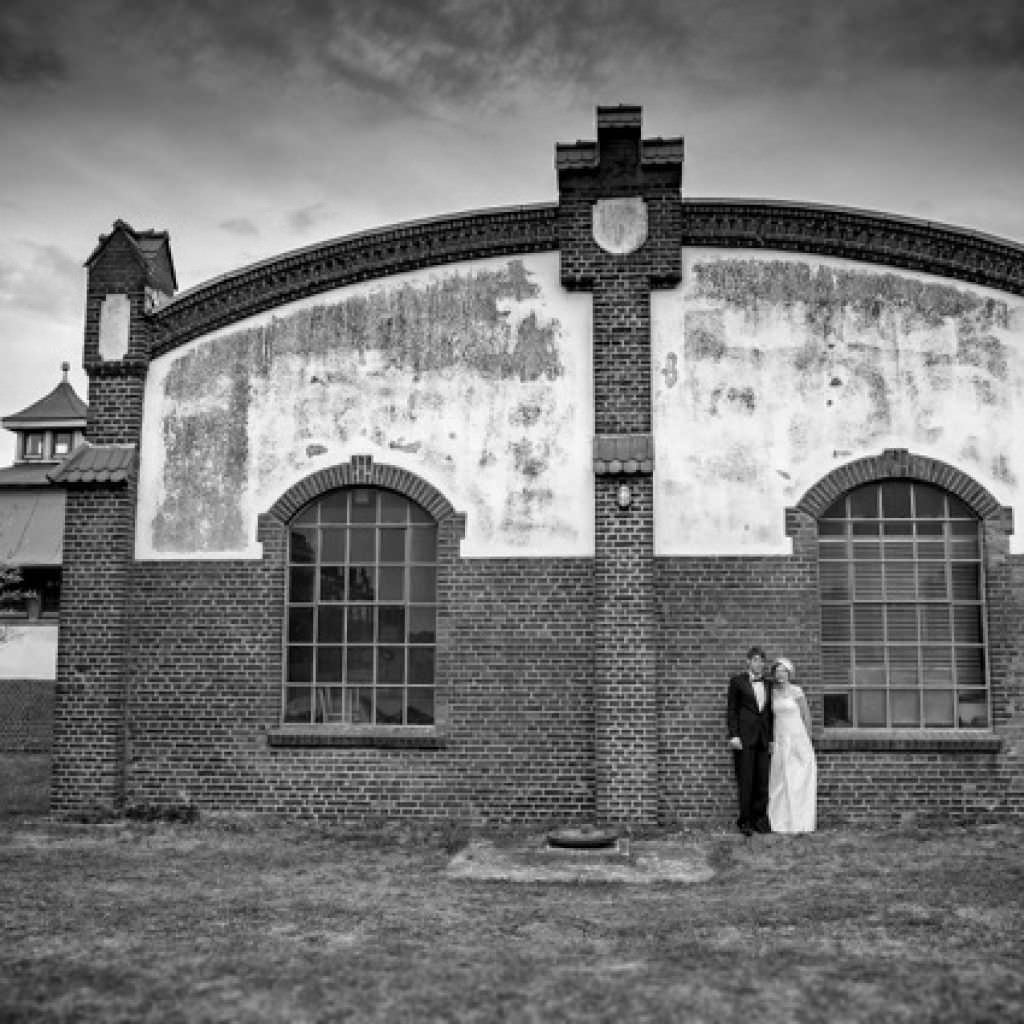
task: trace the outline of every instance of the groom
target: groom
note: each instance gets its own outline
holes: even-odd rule
[[[753,645],[747,653],[748,670],[729,679],[727,717],[729,745],[733,752],[739,803],[738,827],[747,836],[753,831],[770,832],[767,814],[770,756],[773,739],[773,714],[770,683],[764,678],[765,654],[761,647]]]

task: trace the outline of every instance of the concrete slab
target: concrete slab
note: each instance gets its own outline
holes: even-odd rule
[[[575,850],[548,846],[545,836],[501,845],[488,840],[476,840],[453,856],[446,870],[447,877],[455,879],[533,883],[554,882],[560,883],[607,882],[638,884],[663,883],[695,884],[708,881],[715,873],[708,863],[704,852],[697,845],[677,840],[637,840],[621,839],[614,848],[591,850]]]

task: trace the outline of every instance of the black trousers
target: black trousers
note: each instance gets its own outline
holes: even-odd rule
[[[739,804],[739,824],[752,826],[766,820],[767,815],[770,757],[767,747],[747,747],[733,752]]]

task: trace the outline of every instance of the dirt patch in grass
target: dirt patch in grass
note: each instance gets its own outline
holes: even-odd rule
[[[444,836],[408,838],[310,826],[132,823],[74,828],[39,822],[7,822],[0,832],[0,1021],[476,1021],[821,1021],[1012,1020],[1024,1015],[1024,906],[1024,825],[897,831],[828,831],[805,837],[744,837],[720,831],[657,836],[661,860],[704,866],[709,875],[697,884],[651,878],[643,884],[458,878]],[[468,851],[486,841],[509,862],[518,842],[538,862],[526,838],[474,837]]]

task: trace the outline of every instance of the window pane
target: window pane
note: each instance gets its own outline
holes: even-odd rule
[[[337,723],[346,721],[344,696],[345,692],[339,687],[333,687],[327,688],[321,687],[316,690],[316,704],[315,721],[323,724]]]
[[[952,686],[953,680],[953,658],[951,649],[947,647],[933,647],[927,646],[922,650],[923,670],[923,686],[931,688],[948,688]]]
[[[319,646],[317,650],[317,672],[316,676],[317,682],[335,682],[340,683],[342,679],[342,654],[344,649],[340,646]]]
[[[288,640],[293,643],[300,642],[312,642],[313,638],[314,608],[310,607],[295,607],[289,608],[288,617]]]
[[[836,647],[823,645],[822,680],[829,688],[849,685],[851,679],[850,662],[850,649],[846,647]]]
[[[435,680],[434,675],[434,649],[430,647],[414,647],[409,649],[409,684],[433,684]]]
[[[310,603],[314,601],[315,579],[315,568],[305,568],[293,567],[289,573],[289,601],[297,603]]]
[[[886,564],[885,573],[885,595],[889,600],[912,599],[916,596],[914,564],[910,562],[895,562]]]
[[[373,721],[373,689],[366,687],[350,688],[346,691],[349,695],[349,711],[352,723],[369,723]]]
[[[410,601],[417,602],[434,602],[436,589],[436,570],[431,567],[411,567],[410,571]]]
[[[880,642],[884,639],[883,626],[883,606],[878,604],[859,604],[853,606],[854,626],[855,637],[860,641],[873,641]]]
[[[343,528],[324,528],[322,532],[322,542],[323,546],[321,554],[322,561],[332,563],[344,563],[346,556],[346,544],[347,530]]]
[[[409,609],[409,642],[416,644],[433,644],[436,639],[436,608],[428,606],[417,606]]]
[[[325,523],[343,523],[347,521],[348,495],[346,491],[336,491],[324,497],[319,503],[321,521]]]
[[[401,601],[405,598],[404,587],[404,578],[405,572],[404,568],[389,566],[380,568],[379,573],[379,589],[378,596],[380,601]]]
[[[850,610],[848,606],[841,606],[823,605],[821,610],[822,618],[822,640],[833,642],[847,642],[851,639],[850,618]]]
[[[405,561],[406,530],[399,528],[380,529],[380,550],[379,561],[391,563]]]
[[[950,610],[948,605],[926,605],[921,607],[922,635],[924,641],[948,642],[952,636],[950,621]]]
[[[988,727],[987,695],[985,690],[972,690],[970,691],[961,691],[958,700],[958,717],[960,725],[971,727]]]
[[[382,642],[403,642],[405,638],[405,607],[382,607],[378,609],[379,622],[378,639]]]
[[[349,580],[349,600],[354,601],[373,600],[375,596],[374,587],[374,571],[373,566],[352,566],[349,570],[348,576]]]
[[[403,688],[376,688],[376,716],[375,721],[379,724],[403,724]]]
[[[890,481],[881,485],[883,515],[887,518],[911,518],[911,488],[908,481]]]
[[[314,524],[317,522],[317,516],[318,506],[314,503],[306,507],[293,518],[292,522],[293,526],[298,526]]]
[[[818,532],[820,537],[830,537],[845,536],[846,530],[845,522],[839,521],[829,521],[823,520],[818,522]]]
[[[982,636],[980,607],[975,605],[957,605],[953,607],[954,635],[956,640],[961,643],[980,643]]]
[[[434,723],[434,688],[410,688],[407,692],[408,724],[421,725],[429,725]]]
[[[400,683],[404,681],[405,673],[404,647],[383,646],[378,648],[377,671],[377,682]]]
[[[948,583],[945,563],[932,565],[920,564],[917,568],[917,578],[920,598],[930,600],[943,599],[948,597]]]
[[[351,562],[362,562],[369,563],[376,560],[376,529],[368,527],[349,528],[349,557]]]
[[[908,521],[888,521],[883,524],[883,532],[886,537],[903,537],[912,535],[914,530],[913,523]]]
[[[945,514],[945,496],[944,492],[928,485],[918,483],[914,485],[916,507],[915,511],[917,518],[943,518]]]
[[[884,690],[862,690],[855,693],[855,699],[857,711],[857,725],[861,727],[877,727],[886,725],[886,695]]]
[[[887,540],[884,547],[884,556],[886,560],[912,560],[914,557],[914,543],[910,540]]]
[[[849,567],[845,562],[835,564],[825,563],[819,564],[819,576],[822,600],[826,601],[839,600],[850,600],[850,589],[848,580],[849,574]]]
[[[288,680],[294,682],[311,682],[313,677],[313,656],[314,648],[310,646],[301,646],[289,645],[288,650]]]
[[[852,524],[852,533],[854,538],[878,537],[880,534],[880,525],[878,522],[864,521],[854,521]],[[876,554],[868,557],[878,557]]]
[[[377,522],[377,492],[369,489],[356,489],[351,492],[350,522],[356,523]]]
[[[917,544],[917,554],[920,559],[927,560],[941,560],[946,558],[946,548],[944,540],[919,540]]]
[[[344,608],[339,606],[321,606],[318,610],[318,627],[317,640],[322,643],[341,643],[344,639]]]
[[[849,693],[826,693],[824,697],[824,726],[829,727],[849,727],[852,723],[850,712],[850,698]]]
[[[980,559],[980,544],[977,535],[966,538],[956,538],[951,541],[950,550],[951,557],[958,559]]]
[[[413,529],[411,533],[411,545],[410,560],[416,562],[436,562],[436,529]]]
[[[952,691],[926,690],[924,694],[924,718],[926,726],[937,727],[949,727],[954,725],[953,702],[953,695]]]
[[[852,546],[853,558],[858,561],[871,560],[879,560],[882,556],[882,549],[881,544],[876,540],[875,542],[855,539]]]
[[[845,539],[841,541],[837,541],[826,539],[819,541],[819,550],[818,548],[819,559],[823,561],[832,561],[849,558],[849,549]]]
[[[320,567],[320,601],[343,601],[345,596],[344,577],[344,567],[338,566],[334,567]]]
[[[850,504],[850,514],[853,519],[877,518],[879,514],[878,507],[878,485],[870,485],[857,489],[849,494]]]
[[[347,611],[347,641],[351,644],[373,643],[374,637],[374,606],[366,606],[348,606]]]
[[[953,563],[951,568],[952,584],[952,594],[954,599],[976,600],[980,597],[979,565],[970,563]]]
[[[311,715],[311,691],[309,687],[285,687],[285,699],[284,722],[289,723],[309,723]]]
[[[315,563],[317,553],[316,548],[317,530],[313,528],[304,528],[300,529],[291,529],[290,534],[290,561],[297,563]]]
[[[955,656],[957,683],[961,688],[984,685],[984,663],[982,650],[978,648],[968,648],[958,647],[955,652]]]
[[[916,605],[898,605],[894,604],[887,607],[887,637],[890,642],[901,642],[916,643],[918,639],[917,609]]]
[[[895,690],[890,692],[890,707],[891,725],[896,726],[920,726],[919,692],[915,690]]]
[[[854,581],[854,597],[858,600],[878,600],[883,597],[882,576],[882,563],[860,563],[853,565]]]
[[[383,492],[380,497],[381,521],[391,523],[406,523],[407,517],[408,501],[403,497],[392,492]]]
[[[373,679],[373,647],[348,647],[346,651],[346,680],[351,683],[370,683]]]

